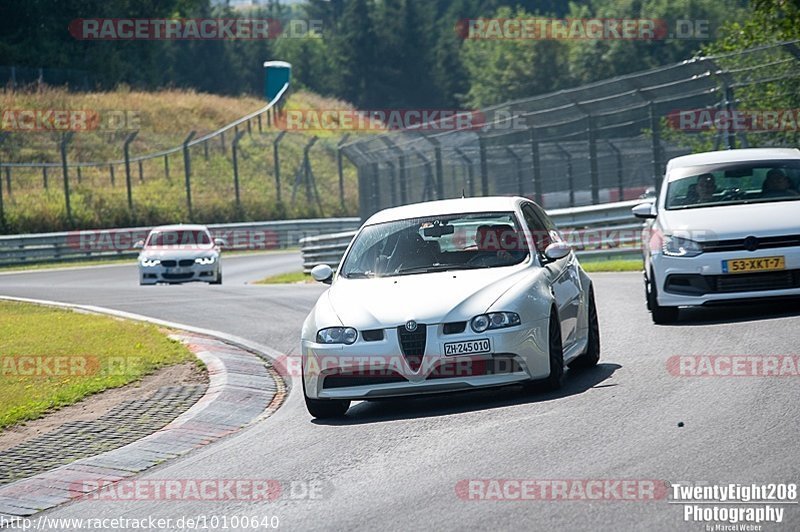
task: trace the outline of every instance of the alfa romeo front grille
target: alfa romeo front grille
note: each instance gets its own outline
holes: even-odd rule
[[[408,331],[405,326],[401,326],[397,327],[400,346],[403,354],[412,370],[416,372],[421,365],[425,350],[426,344],[426,324],[417,324],[415,331]]]

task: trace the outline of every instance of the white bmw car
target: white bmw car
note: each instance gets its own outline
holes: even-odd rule
[[[599,328],[591,281],[545,212],[526,198],[492,197],[436,201],[387,209],[370,217],[355,236],[335,274],[328,265],[319,265],[311,272],[316,280],[331,284],[308,316],[302,328],[302,381],[307,407],[312,416],[320,418],[342,416],[352,401],[472,389],[522,383],[556,389],[563,381],[565,367],[594,367],[600,355]]]
[[[224,239],[213,239],[207,227],[200,225],[181,225],[157,226],[150,231],[145,241],[136,243],[135,247],[142,249],[138,258],[139,272],[139,281],[141,285],[153,285],[157,283],[181,283],[197,281],[218,284],[222,284],[222,273],[220,255],[220,248],[225,245]]]
[[[679,318],[679,307],[728,304],[762,299],[800,296],[800,149],[761,148],[709,152],[674,158],[668,164],[665,179],[656,203],[644,203],[634,208],[635,216],[650,219],[644,240],[645,280],[647,305],[655,323],[671,323]]]

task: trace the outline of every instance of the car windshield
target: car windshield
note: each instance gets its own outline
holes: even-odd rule
[[[401,220],[367,226],[361,231],[344,261],[340,274],[347,278],[385,277],[442,271],[510,266],[523,262],[529,255],[525,238],[513,212],[459,214]]]
[[[178,230],[158,231],[154,230],[149,235],[146,246],[151,247],[174,246],[180,247],[207,246],[211,244],[210,236],[207,232],[200,230]]]
[[[666,201],[666,209],[672,210],[780,201],[796,201],[800,199],[800,161],[760,161],[745,163],[735,163],[724,165],[712,165],[679,169],[679,177],[669,183]]]

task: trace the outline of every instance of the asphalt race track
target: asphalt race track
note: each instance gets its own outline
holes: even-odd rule
[[[524,395],[518,387],[456,395],[356,404],[342,421],[314,422],[305,409],[299,384],[293,386],[287,403],[272,417],[207,448],[147,471],[142,478],[163,479],[233,478],[323,482],[326,487],[323,500],[293,500],[283,497],[274,502],[82,501],[47,512],[50,517],[109,517],[278,516],[282,530],[374,529],[401,530],[499,529],[504,530],[704,530],[704,524],[683,521],[683,506],[664,499],[638,501],[467,501],[457,495],[456,484],[469,479],[649,479],[674,482],[751,484],[797,482],[800,477],[798,454],[800,380],[796,377],[681,377],[669,373],[666,361],[674,355],[797,355],[800,348],[800,305],[790,303],[685,312],[681,325],[654,326],[644,308],[641,274],[594,274],[603,346],[600,366],[587,372],[569,375],[564,389],[556,394]],[[323,285],[253,286],[244,283],[272,274],[294,270],[301,260],[296,252],[224,258],[225,284],[138,287],[135,265],[0,274],[0,294],[102,306],[229,333],[284,353],[297,354],[301,322],[323,289]],[[762,530],[800,530],[800,506],[783,504],[784,522]]]

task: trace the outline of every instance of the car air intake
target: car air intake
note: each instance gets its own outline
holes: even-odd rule
[[[467,323],[465,320],[460,322],[455,322],[445,323],[443,327],[443,333],[447,335],[448,334],[458,334],[464,332],[466,328]]]
[[[412,371],[416,372],[420,368],[424,354],[426,345],[426,325],[422,324],[417,324],[416,328],[411,332],[404,326],[399,326],[397,330],[401,349]]]
[[[734,292],[789,289],[797,287],[800,276],[793,276],[793,271],[783,271],[781,272],[755,273],[753,274],[739,274],[716,277],[716,291],[725,293]]]
[[[384,333],[382,329],[377,329],[375,330],[367,330],[361,331],[361,336],[363,340],[369,342],[376,341],[380,341],[384,339]]]

